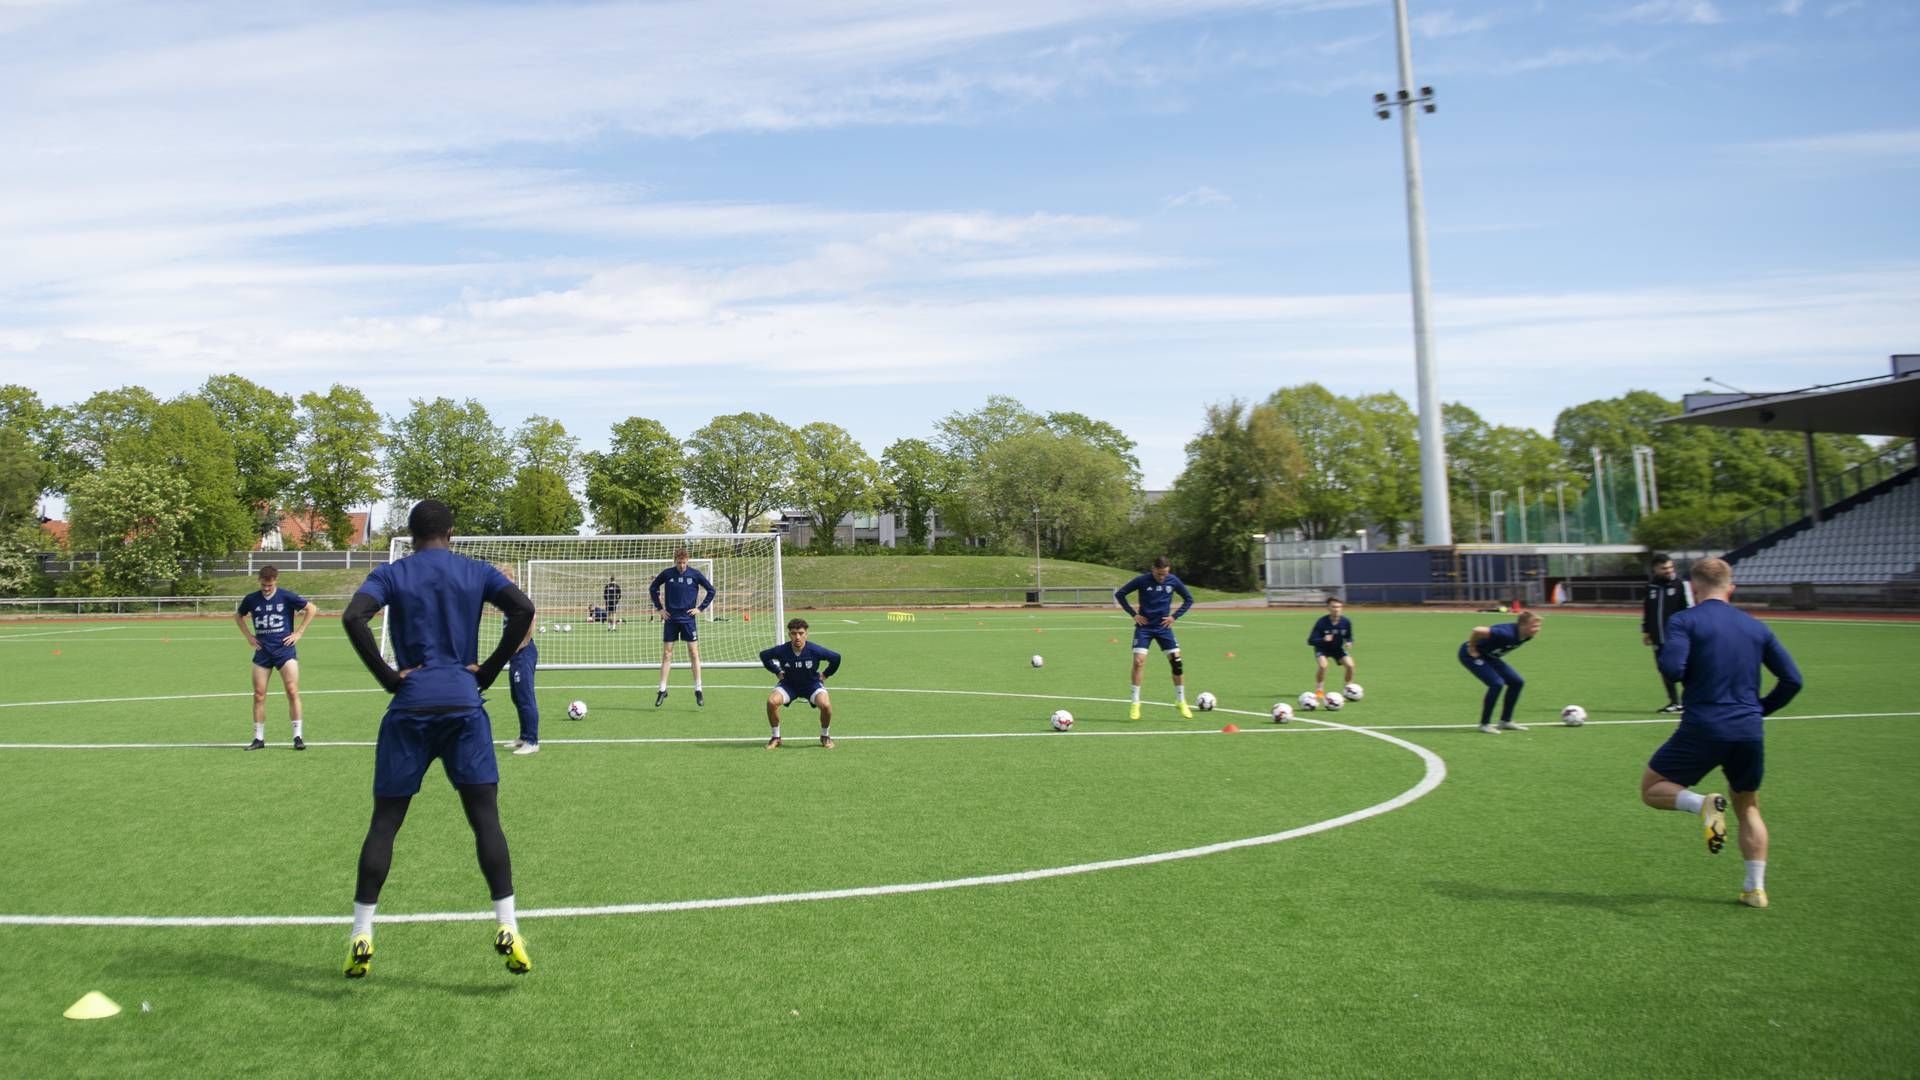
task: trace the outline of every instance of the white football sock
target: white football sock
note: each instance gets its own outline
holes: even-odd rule
[[[1131,701],[1135,704],[1140,703],[1141,688],[1138,684],[1131,687]]]
[[[821,736],[824,738],[830,736],[829,726],[823,725],[820,730]]]
[[[496,915],[496,919],[499,924],[517,932],[516,900],[512,894],[504,898],[493,900]]]
[[[254,725],[254,739],[264,741],[265,726],[264,722],[256,722]]]
[[[780,725],[776,724],[771,726],[771,735],[773,738],[777,738],[781,737],[781,730]]]
[[[376,904],[364,904],[356,902],[353,906],[353,935],[371,934]]]
[[[1699,814],[1705,802],[1705,796],[1689,790],[1683,790],[1675,796],[1675,809],[1679,811],[1694,814]]]
[[[1744,860],[1746,874],[1743,890],[1749,892],[1764,889],[1766,860]]]
[[[697,691],[703,691],[703,679],[697,677],[694,681],[694,689]]]
[[[665,692],[668,688],[668,682],[667,678],[663,677],[658,688],[660,692]]]
[[[302,737],[302,720],[295,719],[291,723],[293,737]]]

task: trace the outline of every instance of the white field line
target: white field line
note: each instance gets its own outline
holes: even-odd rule
[[[88,629],[47,631],[33,633],[0,635],[0,642],[55,637],[64,637],[72,635],[122,631],[130,628],[122,626],[112,626]]]
[[[1326,721],[1306,720],[1329,729],[1350,731],[1411,751],[1425,763],[1424,775],[1414,786],[1388,800],[1337,817],[1275,833],[1164,852],[1048,868],[962,878],[815,891],[615,905],[555,907],[520,911],[521,918],[542,918],[632,915],[886,896],[1018,883],[1196,858],[1239,849],[1273,844],[1330,830],[1388,813],[1419,799],[1439,786],[1446,776],[1445,762],[1432,751],[1389,735],[1352,728]],[[151,927],[235,927],[351,924],[349,916],[194,916],[0,915],[0,925]],[[383,916],[378,921],[391,923],[484,921],[494,917],[493,912],[429,912]]]

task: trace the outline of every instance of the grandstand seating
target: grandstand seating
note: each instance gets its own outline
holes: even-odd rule
[[[1887,583],[1920,573],[1920,486],[1909,471],[1904,481],[1887,491],[1744,557],[1734,557],[1737,582],[1754,585]]]

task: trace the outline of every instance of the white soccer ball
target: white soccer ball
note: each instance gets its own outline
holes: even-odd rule
[[[566,711],[569,718],[577,721],[585,718],[589,709],[584,701],[574,700],[568,704]]]
[[[1320,706],[1319,698],[1312,692],[1303,692],[1297,700],[1300,711],[1314,711]]]
[[[1074,718],[1069,711],[1063,709],[1054,711],[1049,722],[1054,730],[1064,732],[1070,730],[1074,722]]]
[[[1271,714],[1273,722],[1283,724],[1289,722],[1293,717],[1294,710],[1288,702],[1279,702],[1272,707]]]
[[[1362,685],[1355,683],[1348,683],[1344,688],[1344,695],[1347,701],[1351,702],[1361,700],[1365,694]]]
[[[1561,712],[1561,719],[1565,725],[1574,727],[1583,726],[1587,719],[1587,713],[1583,708],[1577,705],[1567,705]]]
[[[561,632],[570,633],[572,629],[571,624],[562,624],[559,628]]]
[[[1197,697],[1195,703],[1196,707],[1202,711],[1211,711],[1217,707],[1217,700],[1215,695],[1210,692],[1202,692]]]
[[[1031,666],[1037,669],[1043,667],[1044,660],[1041,655],[1035,654],[1030,659]]]
[[[1326,694],[1325,703],[1325,708],[1331,711],[1343,708],[1346,702],[1344,696],[1338,692],[1330,692]]]

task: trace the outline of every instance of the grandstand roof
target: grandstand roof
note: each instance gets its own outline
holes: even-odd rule
[[[1660,423],[1686,423],[1735,428],[1920,438],[1920,369],[1899,374],[1770,394],[1692,394],[1684,399],[1682,416],[1664,418]]]

